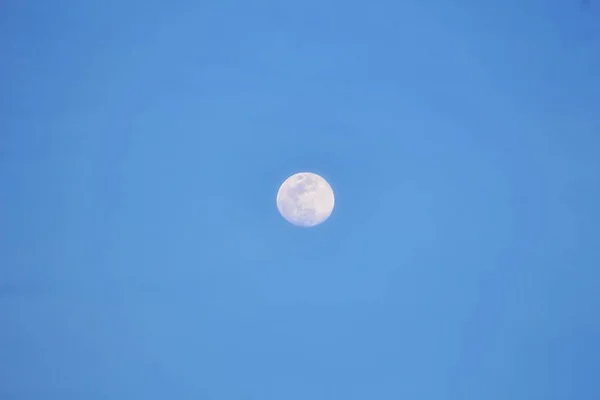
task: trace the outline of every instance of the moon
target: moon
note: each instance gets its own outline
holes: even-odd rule
[[[286,179],[280,187],[278,191],[276,201],[278,209],[283,218],[292,224],[302,227],[313,227],[320,224],[329,218],[333,210],[335,202],[334,193],[328,182],[323,178],[315,173],[307,172],[301,172],[293,175]]]

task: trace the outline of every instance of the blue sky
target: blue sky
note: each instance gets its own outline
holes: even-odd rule
[[[600,396],[597,374],[600,362],[600,4],[567,0],[330,2],[222,1],[60,1],[6,0],[0,8],[0,399],[196,399],[217,400],[376,399],[597,400]],[[301,170],[323,174],[336,192],[336,208],[329,221],[313,229],[296,228],[278,216],[275,192],[286,177]]]

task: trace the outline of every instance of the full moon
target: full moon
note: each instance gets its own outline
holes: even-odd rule
[[[281,215],[289,222],[297,226],[306,227],[313,227],[323,222],[328,219],[332,212],[334,207],[334,194],[332,188],[325,179],[316,174],[308,172],[302,172],[293,175],[286,179],[280,187],[278,191],[276,200],[278,209]]]

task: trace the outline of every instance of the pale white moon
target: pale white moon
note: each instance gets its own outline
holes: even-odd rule
[[[325,221],[331,215],[335,203],[333,190],[326,180],[320,176],[316,174],[308,172],[301,172],[293,175],[286,179],[278,190],[277,197],[277,206],[280,213],[287,221],[295,225],[303,227],[313,227]]]

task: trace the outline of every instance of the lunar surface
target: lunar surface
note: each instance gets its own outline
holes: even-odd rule
[[[325,179],[316,174],[308,172],[301,172],[293,175],[286,179],[279,189],[277,196],[277,206],[280,213],[287,221],[295,225],[303,227],[313,227],[323,222],[328,219],[332,212],[334,207],[334,194],[332,188]]]

